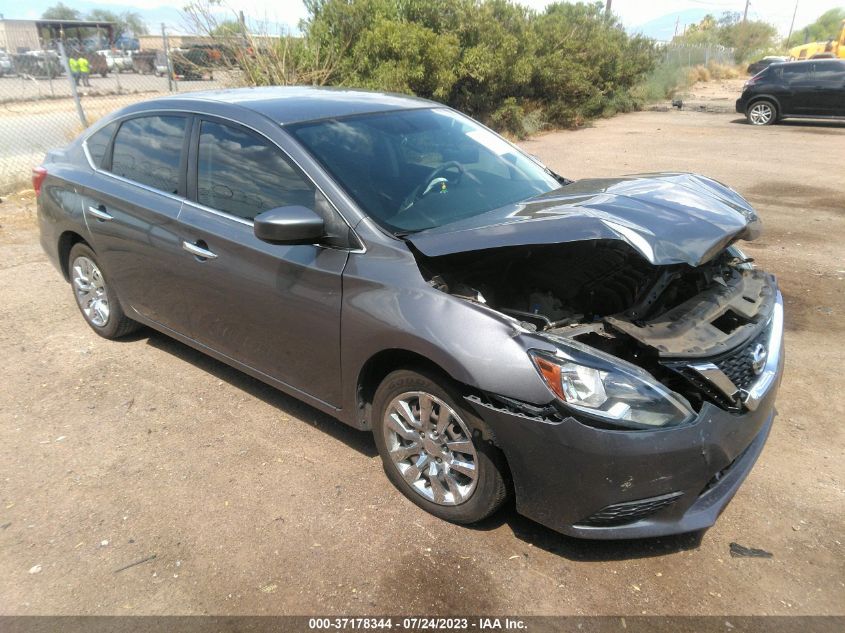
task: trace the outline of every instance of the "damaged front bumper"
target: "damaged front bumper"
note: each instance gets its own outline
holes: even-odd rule
[[[783,371],[782,298],[778,292],[765,364],[755,382],[744,395],[741,412],[730,411],[706,401],[694,421],[681,427],[649,431],[605,430],[584,424],[573,417],[551,418],[530,415],[473,397],[468,400],[492,430],[507,458],[514,484],[518,512],[566,535],[598,539],[616,539],[649,537],[696,531],[713,525],[755,463],[768,436],[775,414],[774,401]]]

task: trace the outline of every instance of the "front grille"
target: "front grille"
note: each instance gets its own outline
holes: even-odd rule
[[[741,392],[747,392],[758,377],[753,368],[753,350],[760,344],[767,348],[770,326],[765,328],[746,343],[720,356],[708,359],[697,359],[693,361],[674,361],[664,365],[683,377],[698,395],[704,399],[714,403],[726,410],[739,412],[742,408],[741,396],[734,400],[729,398],[696,371],[689,366],[697,362],[711,362],[721,370]]]
[[[760,344],[767,348],[769,328],[766,328],[746,344],[719,358],[711,361],[716,365],[728,376],[737,388],[744,391],[748,390],[757,377],[752,366],[752,351]]]
[[[655,513],[673,504],[683,493],[678,491],[661,496],[609,505],[580,522],[579,525],[592,526],[614,526],[632,523]]]

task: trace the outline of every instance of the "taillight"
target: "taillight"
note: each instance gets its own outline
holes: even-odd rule
[[[32,169],[32,183],[36,196],[40,195],[42,184],[46,177],[48,172],[44,167],[39,166]]]

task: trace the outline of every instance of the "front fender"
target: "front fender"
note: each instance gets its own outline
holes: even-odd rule
[[[423,356],[438,366],[455,380],[471,387],[531,403],[547,404],[553,397],[535,369],[527,351],[532,348],[554,350],[553,344],[521,329],[510,319],[491,309],[436,290],[425,282],[412,255],[397,248],[379,246],[365,254],[352,255],[344,273],[341,349],[345,421],[358,425],[352,418],[356,409],[356,390],[360,372],[370,358],[385,350],[404,350]]]

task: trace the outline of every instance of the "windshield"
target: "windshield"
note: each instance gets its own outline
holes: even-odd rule
[[[317,159],[352,196],[368,215],[393,233],[404,234],[447,224],[538,195],[560,187],[561,183],[548,171],[493,133],[464,116],[447,109],[418,109],[364,115],[285,126]]]

